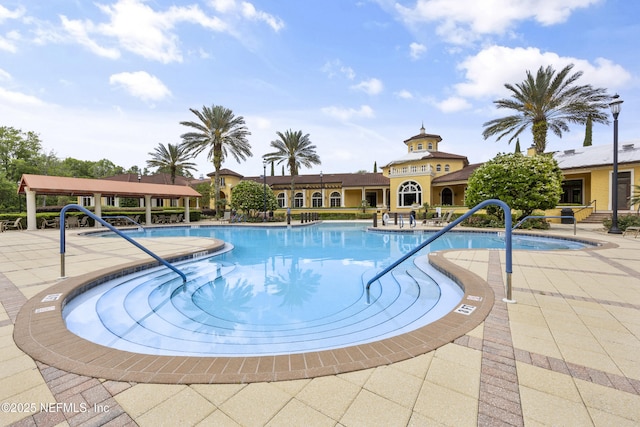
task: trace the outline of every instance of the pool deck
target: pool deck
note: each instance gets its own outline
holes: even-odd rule
[[[513,304],[504,303],[504,251],[450,250],[438,255],[484,279],[495,293],[495,301],[486,319],[464,335],[432,351],[402,361],[371,368],[308,379],[234,384],[153,384],[97,378],[72,373],[35,361],[16,346],[13,336],[17,314],[30,298],[60,283],[59,230],[9,231],[0,234],[0,425],[50,426],[61,425],[132,425],[313,426],[525,425],[628,426],[640,424],[640,237],[607,234],[598,225],[578,224],[577,237],[601,240],[610,244],[595,250],[543,252],[513,252]],[[66,275],[71,278],[149,257],[122,239],[98,241],[67,231]],[[149,248],[160,255],[202,250],[212,244],[210,239],[188,238],[145,240]],[[548,234],[573,236],[573,225],[554,224]]]

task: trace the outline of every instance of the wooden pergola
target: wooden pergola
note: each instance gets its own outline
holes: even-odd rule
[[[201,197],[200,193],[188,186],[182,185],[169,185],[94,179],[66,177],[24,174],[21,178],[17,194],[26,194],[27,220],[27,230],[37,230],[36,211],[36,195],[46,195],[50,196],[59,195],[76,197],[81,196],[93,196],[96,201],[95,214],[101,217],[101,205],[99,201],[105,196],[137,198],[144,198],[146,210],[146,223],[151,224],[151,198],[160,198],[175,199],[184,198],[185,214],[185,221],[189,223],[189,199]]]

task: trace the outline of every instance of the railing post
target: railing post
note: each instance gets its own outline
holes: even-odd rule
[[[369,280],[366,285],[367,303],[370,303],[370,287],[372,283],[376,281],[413,255],[466,219],[478,210],[490,204],[495,204],[503,209],[505,217],[505,235],[506,269],[506,298],[502,301],[514,304],[516,301],[512,299],[512,219],[510,207],[502,201],[497,199],[491,199],[480,203],[433,235],[415,248],[404,255]]]

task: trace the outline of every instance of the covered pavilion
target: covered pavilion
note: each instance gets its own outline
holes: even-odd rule
[[[189,223],[189,199],[201,197],[201,194],[189,186],[183,185],[175,185],[155,184],[136,182],[125,182],[109,180],[66,177],[25,174],[21,177],[18,192],[26,195],[27,218],[27,230],[37,230],[36,209],[36,195],[43,195],[52,196],[56,195],[73,196],[93,196],[97,202],[104,196],[140,198],[144,197],[146,210],[146,223],[151,224],[151,198],[166,198],[173,199],[184,198],[185,214],[185,221]],[[96,202],[95,214],[101,217],[101,204]]]

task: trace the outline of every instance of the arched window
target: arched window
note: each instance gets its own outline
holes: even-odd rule
[[[333,207],[341,207],[341,196],[339,192],[332,192],[330,195],[330,206]]]
[[[418,143],[417,146],[417,150],[421,151],[422,149],[423,151],[423,145],[422,143]]]
[[[294,199],[294,207],[296,208],[300,208],[304,207],[304,200],[303,193],[301,192],[299,192],[295,194]]]
[[[404,207],[408,207],[414,204],[422,205],[422,195],[421,188],[419,184],[413,181],[408,181],[400,185],[398,195],[399,206]]]
[[[432,143],[428,143],[428,150],[432,150],[433,149],[433,145]]]
[[[286,205],[286,195],[284,192],[277,194],[277,201],[278,205],[280,208],[284,208]]]
[[[444,170],[445,172],[449,172],[450,170],[450,166],[449,164],[445,164]]]
[[[436,172],[441,172],[441,164],[437,164],[436,167]]]
[[[312,195],[312,207],[322,207],[322,196],[320,192],[314,192]]]

